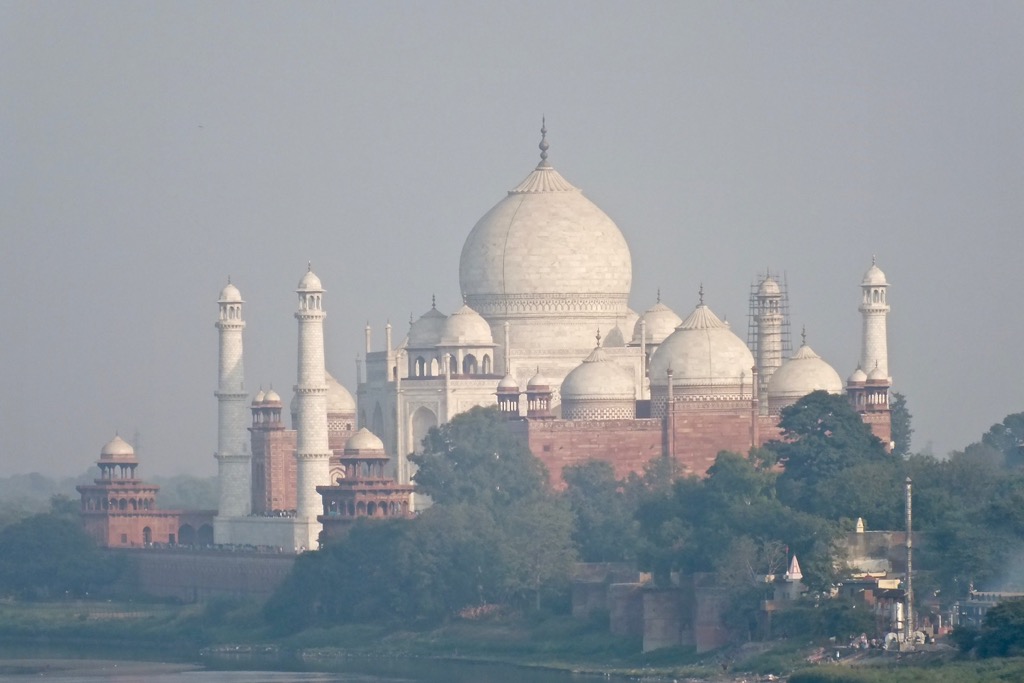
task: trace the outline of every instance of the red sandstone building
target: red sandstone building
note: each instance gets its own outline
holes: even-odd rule
[[[316,519],[323,525],[320,539],[321,545],[337,540],[345,536],[353,523],[360,519],[391,519],[412,517],[411,502],[414,485],[400,484],[385,475],[385,470],[389,460],[382,441],[363,427],[348,442],[340,459],[342,470],[332,486],[318,486],[316,490],[323,498],[323,514]]]
[[[86,532],[102,547],[144,547],[159,544],[207,545],[213,542],[212,525],[213,511],[195,511],[161,510],[156,506],[159,486],[142,481],[135,476],[138,463],[133,447],[117,435],[103,447],[99,461],[100,477],[91,484],[76,487],[81,496],[81,521]]]

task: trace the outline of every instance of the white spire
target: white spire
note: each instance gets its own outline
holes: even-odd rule
[[[887,351],[887,316],[890,310],[887,293],[888,285],[885,275],[877,265],[873,256],[871,266],[866,272],[862,280],[862,299],[859,309],[862,314],[863,323],[862,346],[860,367],[867,372],[876,367],[889,378]]]
[[[251,459],[248,446],[248,395],[244,388],[243,331],[245,324],[242,315],[243,300],[239,291],[229,278],[218,299],[219,315],[215,326],[219,331],[219,375],[218,388],[215,394],[218,400],[218,444],[217,448],[219,497],[218,504],[218,517],[243,517],[251,512]]]
[[[319,279],[310,269],[301,280],[297,289],[299,304],[295,316],[298,321],[298,366],[296,390],[297,410],[297,430],[296,515],[300,520],[313,521],[322,510],[322,503],[315,486],[330,484],[329,461],[331,453],[328,443],[327,412],[327,389],[323,329],[325,314],[322,304],[323,288]]]

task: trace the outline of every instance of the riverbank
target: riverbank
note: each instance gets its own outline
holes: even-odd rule
[[[859,654],[845,651],[838,665],[821,663],[821,646],[804,642],[751,643],[699,655],[691,648],[671,648],[643,654],[640,640],[613,636],[601,620],[583,621],[560,615],[499,615],[483,619],[454,619],[442,625],[382,624],[333,626],[286,634],[284,624],[266,624],[256,604],[220,602],[194,605],[68,601],[48,603],[0,602],[0,644],[8,644],[6,656],[19,658],[26,643],[62,648],[72,656],[119,658],[123,652],[149,651],[151,659],[172,658],[194,665],[246,669],[255,665],[272,670],[327,671],[359,661],[461,662],[520,668],[540,672],[567,672],[646,681],[765,681],[790,679],[794,683],[899,683],[926,680],[937,683],[987,683],[991,681],[1024,680],[1024,658],[958,662],[953,651],[903,656],[875,651]]]

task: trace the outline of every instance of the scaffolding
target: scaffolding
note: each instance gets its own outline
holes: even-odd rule
[[[770,277],[779,285],[780,293],[780,305],[779,312],[782,318],[780,343],[783,362],[792,355],[788,285],[786,274],[773,273],[769,268],[757,274],[750,287],[747,334],[747,344],[753,356],[758,362],[758,369],[762,385],[761,389],[763,394],[771,373],[766,374],[764,368],[760,367],[760,343],[759,316],[761,312],[758,295],[761,284]]]

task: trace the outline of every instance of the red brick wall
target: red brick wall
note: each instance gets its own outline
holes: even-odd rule
[[[598,420],[578,421],[556,420],[518,420],[510,422],[510,427],[523,438],[533,454],[541,460],[548,469],[552,485],[557,489],[565,488],[561,473],[564,467],[594,460],[603,460],[612,464],[617,478],[623,478],[631,472],[642,472],[647,462],[662,454],[662,434],[661,421],[657,419],[635,419],[631,420]]]
[[[293,430],[281,430],[268,431],[254,430],[251,438],[254,466],[253,489],[253,511],[257,513],[279,510],[291,510],[296,508],[296,465],[295,456],[297,433]]]
[[[131,561],[136,564],[137,572],[132,585],[125,585],[126,589],[154,596],[175,598],[187,602],[202,601],[219,596],[228,596],[266,599],[288,574],[295,561],[295,555],[229,553],[212,551],[156,550],[139,550],[130,552]]]

